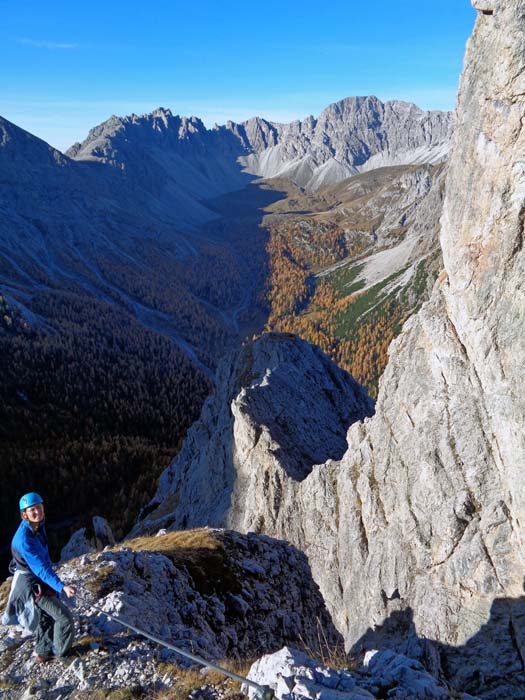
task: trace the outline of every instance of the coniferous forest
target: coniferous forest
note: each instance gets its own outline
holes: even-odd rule
[[[48,319],[45,329],[31,327],[1,299],[0,304],[0,355],[2,359],[2,382],[0,386],[0,460],[4,485],[0,493],[0,528],[3,552],[19,519],[17,497],[27,490],[36,490],[44,497],[51,534],[55,523],[63,534],[86,523],[89,514],[98,514],[107,517],[118,536],[124,534],[134,521],[140,508],[152,494],[158,475],[177,451],[188,427],[197,417],[211,386],[209,380],[167,339],[144,328],[132,318],[100,302],[67,297],[47,298],[43,296],[38,302],[47,309]]]

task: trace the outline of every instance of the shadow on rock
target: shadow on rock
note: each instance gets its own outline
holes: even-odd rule
[[[484,617],[472,611],[479,618],[480,628],[465,644],[458,646],[444,644],[418,635],[413,622],[413,612],[411,608],[394,612],[380,625],[366,632],[351,649],[351,655],[363,655],[367,650],[388,648],[400,654],[419,660],[430,673],[455,691],[468,693],[486,700],[525,700],[525,596],[518,598],[497,598],[492,603],[489,619],[483,624]]]

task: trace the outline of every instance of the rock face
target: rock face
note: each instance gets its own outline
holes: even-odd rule
[[[94,551],[102,551],[106,546],[115,545],[115,538],[111,528],[107,520],[99,516],[92,517],[92,524],[91,531],[88,533],[88,528],[84,527],[74,532],[70,539],[62,549],[60,558],[62,562],[75,557]]]
[[[124,177],[132,177],[155,196],[163,189],[165,198],[179,197],[177,201],[198,196],[200,200],[241,188],[254,177],[287,177],[308,190],[343,180],[359,172],[385,166],[412,163],[432,163],[447,158],[452,128],[451,113],[437,111],[425,112],[413,104],[397,101],[383,103],[374,96],[347,98],[329,106],[315,120],[312,116],[286,124],[275,124],[259,117],[238,124],[231,122],[208,131],[199,118],[174,116],[169,109],[160,108],[148,115],[111,118],[93,129],[82,144],[75,144],[66,154],[75,159],[109,163],[122,171]]]
[[[354,426],[349,433],[349,450],[339,466],[337,494],[344,502],[349,538],[343,571],[345,609],[351,612],[346,634],[350,642],[359,638],[366,626],[382,621],[392,610],[412,608],[417,633],[456,644],[465,643],[487,618],[494,597],[514,599],[522,594],[524,491],[519,473],[525,456],[523,432],[525,401],[515,389],[520,383],[525,346],[522,333],[525,310],[522,282],[524,262],[522,242],[525,201],[523,154],[523,48],[525,40],[522,2],[499,2],[492,15],[481,14],[469,45],[457,108],[457,124],[447,178],[441,237],[445,270],[429,302],[390,349],[391,359],[383,380],[374,419],[366,427]],[[523,637],[514,620],[519,608],[509,604],[507,618],[500,621],[516,639],[514,667],[523,670]],[[498,56],[488,72],[485,60]]]
[[[199,422],[192,427],[179,455],[161,476],[158,490],[143,519],[138,522],[132,534],[153,531],[161,527],[177,528],[229,522],[242,531],[274,529],[282,505],[283,485],[289,482],[297,486],[309,475],[313,465],[329,458],[340,459],[346,448],[345,436],[348,425],[373,414],[373,402],[363,388],[319,350],[293,335],[267,334],[223,362],[218,373],[217,391],[205,404]],[[246,508],[247,502],[254,508],[250,513]]]
[[[262,657],[250,668],[249,679],[259,684],[271,687],[277,700],[310,700],[314,698],[323,698],[327,700],[373,700],[384,697],[395,698],[399,700],[447,700],[451,698],[450,690],[429,673],[419,661],[388,650],[373,650],[367,653],[361,666],[354,671],[342,670],[335,670],[310,658],[305,653],[286,647],[275,653]],[[255,690],[249,687],[248,694],[252,700],[255,696]],[[469,697],[461,693],[465,700]]]
[[[226,518],[230,527],[261,530],[287,538],[308,554],[314,575],[349,646],[379,636],[391,645],[410,632],[451,645],[439,648],[451,679],[461,679],[463,689],[488,698],[522,698],[525,679],[524,601],[523,597],[525,493],[522,471],[525,460],[525,398],[521,390],[525,344],[523,329],[525,318],[523,233],[525,217],[525,138],[522,125],[525,108],[525,29],[523,1],[480,2],[480,13],[467,52],[458,101],[454,143],[447,179],[440,235],[445,268],[429,301],[390,347],[390,361],[381,383],[375,417],[350,427],[347,452],[340,461],[314,466],[300,482],[288,476],[275,458],[286,459],[278,450],[264,449],[256,426],[239,441],[257,473],[246,474],[238,463],[230,477],[233,488],[251,497],[235,501]],[[245,488],[246,480],[267,482],[265,502]],[[206,501],[204,489],[199,498],[194,490],[192,507]],[[218,438],[200,426],[204,443]]]

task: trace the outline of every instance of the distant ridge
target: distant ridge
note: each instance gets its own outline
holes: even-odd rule
[[[250,176],[289,178],[302,187],[313,190],[321,186],[338,182],[359,172],[383,166],[417,163],[435,163],[447,157],[452,129],[452,115],[448,112],[422,110],[414,104],[400,101],[381,102],[376,96],[346,98],[330,105],[316,118],[312,116],[286,124],[273,123],[257,116],[239,124],[232,121],[208,130],[199,118],[174,115],[169,109],[160,108],[143,116],[113,117],[90,131],[84,142],[75,144],[66,153],[77,160],[95,160],[109,163],[123,170],[141,167],[142,174],[153,165],[187,191],[210,197],[242,187]],[[183,183],[178,182],[180,176],[184,167]]]

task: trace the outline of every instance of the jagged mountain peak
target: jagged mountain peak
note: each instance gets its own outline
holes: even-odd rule
[[[423,111],[415,105],[399,101],[381,102],[376,96],[358,96],[345,98],[328,106],[317,118],[311,116],[285,124],[258,121],[256,130],[249,122],[255,137],[250,143],[253,152],[239,159],[247,171],[265,177],[288,177],[301,186],[312,190],[342,180],[359,172],[383,166],[438,161],[446,157],[452,126],[451,114],[444,112]]]
[[[394,115],[400,118],[411,118],[416,120],[427,119],[432,121],[441,118],[448,120],[449,112],[438,110],[424,110],[414,103],[401,100],[391,100],[383,101],[374,95],[363,96],[349,96],[330,104],[319,114],[318,118],[308,117],[302,121],[303,124],[312,123],[323,122],[327,120],[345,121],[355,119],[357,115],[377,115],[380,123],[385,119]]]
[[[326,113],[330,113],[342,115],[346,113],[352,113],[366,109],[380,110],[384,107],[384,103],[380,99],[373,95],[366,96],[348,96],[330,104],[320,113],[319,118]]]
[[[167,108],[160,106],[159,107],[155,109],[151,112],[151,116],[154,117],[159,116],[163,118],[169,118],[173,116],[173,114],[170,108]]]
[[[127,116],[119,117],[114,115],[89,131],[87,138],[81,144],[74,144],[66,153],[78,160],[89,159],[107,159],[111,153],[111,160],[119,160],[119,151],[125,150],[128,143],[133,147],[145,148],[156,144],[165,146],[167,142],[176,148],[177,141],[186,139],[198,134],[205,135],[207,130],[202,121],[197,116],[184,116],[174,115],[170,109],[159,107],[151,112],[140,115],[133,113]]]

